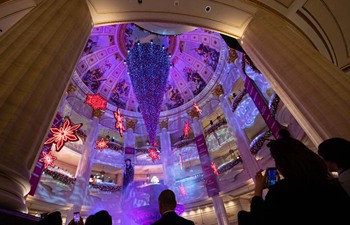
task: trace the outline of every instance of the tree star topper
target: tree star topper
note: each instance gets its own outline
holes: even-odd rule
[[[50,151],[47,153],[43,151],[42,154],[42,158],[39,159],[40,162],[44,163],[44,167],[45,169],[50,166],[51,167],[55,167],[54,162],[54,161],[58,158],[53,155],[53,151]]]
[[[96,145],[95,148],[100,150],[101,151],[102,151],[106,148],[108,148],[108,143],[111,141],[105,140],[103,139],[105,138],[101,138],[101,140],[97,141],[95,141]]]
[[[125,127],[123,123],[124,121],[124,117],[121,113],[119,107],[115,113],[114,111],[114,116],[116,120],[115,127],[115,128],[119,130],[119,133],[122,138],[123,136],[123,132],[125,131]]]
[[[53,137],[49,138],[44,144],[48,144],[55,143],[55,147],[57,152],[59,152],[62,148],[66,142],[71,141],[71,142],[78,141],[79,139],[75,132],[77,130],[82,126],[82,123],[76,124],[73,126],[71,126],[71,120],[68,118],[66,118],[64,123],[62,127],[56,128],[50,128],[51,134],[52,132]]]
[[[184,130],[184,137],[188,137],[189,136],[189,132],[191,129],[191,128],[188,121],[186,121],[184,127],[183,132]]]
[[[202,111],[197,103],[194,102],[193,105],[195,111],[200,114],[202,113]]]
[[[100,110],[106,109],[107,105],[107,100],[102,97],[99,93],[95,94],[87,94],[86,99],[84,103],[89,105],[95,110],[97,110],[102,109]]]

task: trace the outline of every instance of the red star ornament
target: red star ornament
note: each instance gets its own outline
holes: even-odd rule
[[[90,106],[95,110],[97,110],[102,109],[102,110],[107,108],[107,100],[102,97],[99,93],[95,94],[87,94],[86,99],[84,103],[89,105]]]
[[[55,143],[56,145],[55,147],[57,152],[59,152],[62,148],[66,142],[70,141],[73,142],[79,140],[78,136],[75,133],[75,131],[79,129],[82,125],[81,123],[71,126],[71,120],[68,118],[67,118],[62,126],[58,128],[50,128],[50,131],[53,135],[54,136],[50,138],[43,144],[48,144]]]
[[[114,111],[114,116],[116,120],[115,127],[115,128],[119,130],[119,133],[122,138],[123,136],[123,132],[125,131],[125,127],[123,123],[124,119],[123,115],[121,113],[119,107],[115,113]]]
[[[154,162],[158,159],[160,159],[159,154],[159,152],[154,148],[149,148],[148,150],[149,154],[148,155],[152,160],[152,162]]]
[[[105,140],[103,139],[105,138],[101,138],[101,140],[95,142],[96,144],[95,148],[101,150],[99,151],[103,151],[105,148],[108,148],[108,143],[111,141]]]
[[[42,153],[42,158],[39,159],[40,162],[44,163],[44,167],[45,169],[50,166],[50,167],[54,167],[54,161],[58,158],[54,156],[52,151],[47,152],[49,153],[43,152]]]

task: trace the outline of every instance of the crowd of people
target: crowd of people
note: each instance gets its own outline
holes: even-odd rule
[[[250,207],[250,211],[244,210],[239,211],[237,216],[239,225],[263,225],[267,224],[272,225],[282,224],[286,225],[305,224],[316,224],[320,225],[333,224],[349,224],[350,200],[349,191],[350,147],[350,142],[340,138],[332,138],[321,143],[318,147],[318,154],[311,150],[302,142],[291,137],[287,130],[281,130],[279,139],[271,141],[268,145],[277,170],[279,175],[277,181],[274,185],[267,185],[267,173],[262,171],[258,171],[255,177],[255,190]],[[335,171],[339,174],[338,178],[333,176],[331,171]],[[266,188],[267,192],[263,192]]]

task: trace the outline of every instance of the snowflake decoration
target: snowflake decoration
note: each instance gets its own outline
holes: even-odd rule
[[[114,111],[114,116],[116,120],[115,127],[115,128],[119,130],[119,133],[122,138],[123,136],[123,132],[125,131],[125,127],[123,123],[124,121],[124,117],[121,113],[119,107],[115,113]]]
[[[213,170],[214,174],[219,175],[217,167],[215,163],[213,162],[211,162],[211,167]]]
[[[98,150],[102,151],[106,148],[108,148],[108,143],[111,141],[105,140],[103,139],[105,138],[101,138],[101,140],[97,141],[95,141],[96,144],[95,149],[100,149]]]
[[[101,110],[106,109],[107,105],[107,100],[102,97],[99,93],[95,94],[87,94],[86,99],[84,103],[90,105],[94,110],[103,109]]]
[[[148,149],[148,154],[149,152],[148,156],[152,159],[152,162],[154,162],[158,159],[160,159],[159,154],[159,152],[157,151],[155,147],[152,147]]]
[[[54,162],[54,161],[58,158],[53,155],[53,151],[49,151],[48,153],[44,152],[42,152],[42,158],[39,159],[40,162],[44,163],[44,167],[45,169],[50,166],[51,167],[55,167]]]
[[[49,138],[44,144],[49,144],[54,143],[56,144],[55,148],[58,153],[62,148],[66,142],[71,141],[71,142],[78,141],[79,139],[75,132],[77,130],[82,126],[82,123],[76,124],[72,126],[71,125],[71,119],[67,118],[62,126],[58,128],[50,128],[51,134],[52,132],[53,137]]]
[[[193,105],[195,111],[200,114],[202,113],[202,111],[198,105],[198,104],[194,102]]]
[[[184,130],[184,137],[188,137],[189,136],[189,132],[191,129],[191,128],[188,121],[186,121],[184,127],[183,132]]]

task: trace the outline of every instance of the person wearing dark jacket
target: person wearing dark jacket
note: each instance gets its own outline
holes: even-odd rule
[[[310,224],[325,225],[332,224],[343,225],[350,224],[350,198],[346,193],[339,183],[329,172],[325,163],[320,156],[305,146],[302,142],[290,137],[287,130],[280,131],[281,138],[269,143],[271,155],[275,162],[275,165],[282,178],[271,186],[267,186],[266,181],[267,173],[263,174],[260,170],[255,177],[255,191],[249,212],[242,210],[238,212],[238,225],[275,225],[279,224],[288,225],[297,225]],[[263,189],[268,188],[267,194],[263,198]]]
[[[175,209],[177,204],[174,192],[168,189],[162,191],[158,199],[158,204],[160,213],[162,216],[161,218],[152,224],[153,225],[194,225],[194,222],[186,219],[180,216],[179,217],[175,211]]]

